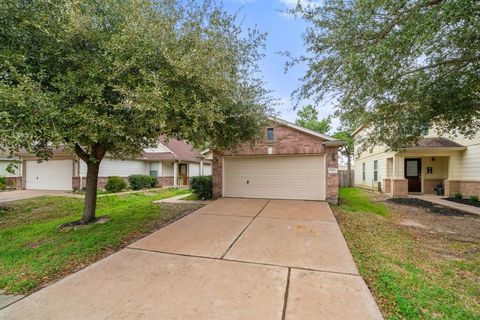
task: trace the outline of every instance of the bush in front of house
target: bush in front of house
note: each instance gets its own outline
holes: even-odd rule
[[[453,196],[455,199],[463,199],[463,197],[462,193],[458,192],[455,192]]]
[[[470,196],[469,200],[472,202],[479,202],[479,197],[477,195],[473,195],[471,196]]]
[[[115,193],[120,192],[124,190],[128,187],[127,182],[123,178],[116,176],[109,176],[107,179],[106,183],[105,188],[108,192]]]
[[[4,176],[0,176],[0,190],[5,190],[7,186],[7,178]]]
[[[193,193],[197,195],[198,197],[199,198],[204,200],[206,199],[210,199],[212,196],[212,177],[210,176],[195,176],[190,179],[190,186],[193,191]]]
[[[147,175],[130,175],[128,178],[130,186],[133,190],[139,190],[144,189],[153,188],[157,186],[157,179],[158,178]]]

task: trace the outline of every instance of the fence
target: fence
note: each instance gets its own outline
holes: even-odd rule
[[[339,175],[339,181],[340,187],[346,187],[349,185],[348,180],[348,170],[340,170],[338,171]],[[354,170],[352,169],[350,173],[351,175],[351,184],[353,187],[354,183]]]

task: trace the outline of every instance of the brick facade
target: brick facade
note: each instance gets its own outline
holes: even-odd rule
[[[325,147],[324,140],[319,137],[305,133],[285,125],[275,125],[270,127],[274,127],[274,142],[269,142],[264,140],[252,145],[248,143],[242,145],[235,150],[217,151],[213,151],[212,171],[213,193],[214,197],[222,197],[222,185],[223,181],[222,172],[222,162],[223,156],[241,155],[243,156],[266,155],[279,155],[324,154],[327,163],[325,175],[326,175],[326,200],[333,203],[338,203],[338,197],[339,180],[338,171],[338,147]],[[330,174],[328,168],[331,168]]]
[[[406,179],[391,179],[391,185],[392,191],[391,193],[393,197],[406,197],[408,194],[408,180]]]
[[[456,192],[460,192],[464,197],[468,197],[472,195],[480,196],[480,181],[472,180],[444,180],[445,192],[445,196],[453,196]]]
[[[22,177],[7,177],[7,187],[12,188],[18,189],[22,189],[23,185],[22,184]]]
[[[86,177],[73,177],[72,180],[72,189],[74,190],[78,190],[80,189],[80,185],[81,185],[83,189],[86,185]],[[157,186],[159,187],[174,186],[173,181],[174,183],[173,177],[158,177],[157,180]],[[108,178],[109,177],[101,176],[98,179],[97,187],[100,189],[104,189]],[[128,184],[128,177],[121,177],[126,180]]]

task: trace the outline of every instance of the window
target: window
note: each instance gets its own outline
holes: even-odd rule
[[[421,132],[422,136],[427,136],[429,132],[429,128],[428,124],[424,124],[421,129]]]
[[[366,179],[366,168],[365,163],[362,163],[362,180],[365,181]]]
[[[151,162],[150,165],[150,171],[149,175],[153,177],[157,177],[158,175],[159,163],[157,162]]]
[[[378,181],[378,160],[374,160],[374,164],[373,162],[374,167],[373,169],[374,181]]]
[[[267,140],[269,143],[273,143],[274,141],[274,128],[267,128]]]

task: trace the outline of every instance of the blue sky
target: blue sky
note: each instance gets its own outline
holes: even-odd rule
[[[273,96],[280,100],[280,106],[277,107],[281,117],[286,120],[294,121],[296,116],[296,111],[292,110],[291,94],[299,85],[299,78],[305,73],[305,65],[299,65],[285,73],[284,68],[286,58],[277,53],[280,51],[288,51],[294,56],[298,56],[305,52],[303,45],[302,34],[306,26],[305,22],[282,13],[282,11],[295,6],[297,0],[224,0],[225,9],[231,13],[235,13],[239,11],[239,17],[244,19],[243,24],[243,28],[256,27],[262,32],[266,32],[267,34],[265,57],[260,63],[261,71],[261,75],[266,82],[267,88],[273,90]],[[321,118],[333,113],[332,106],[324,106],[322,107],[317,107]],[[301,104],[307,104],[307,101]]]

